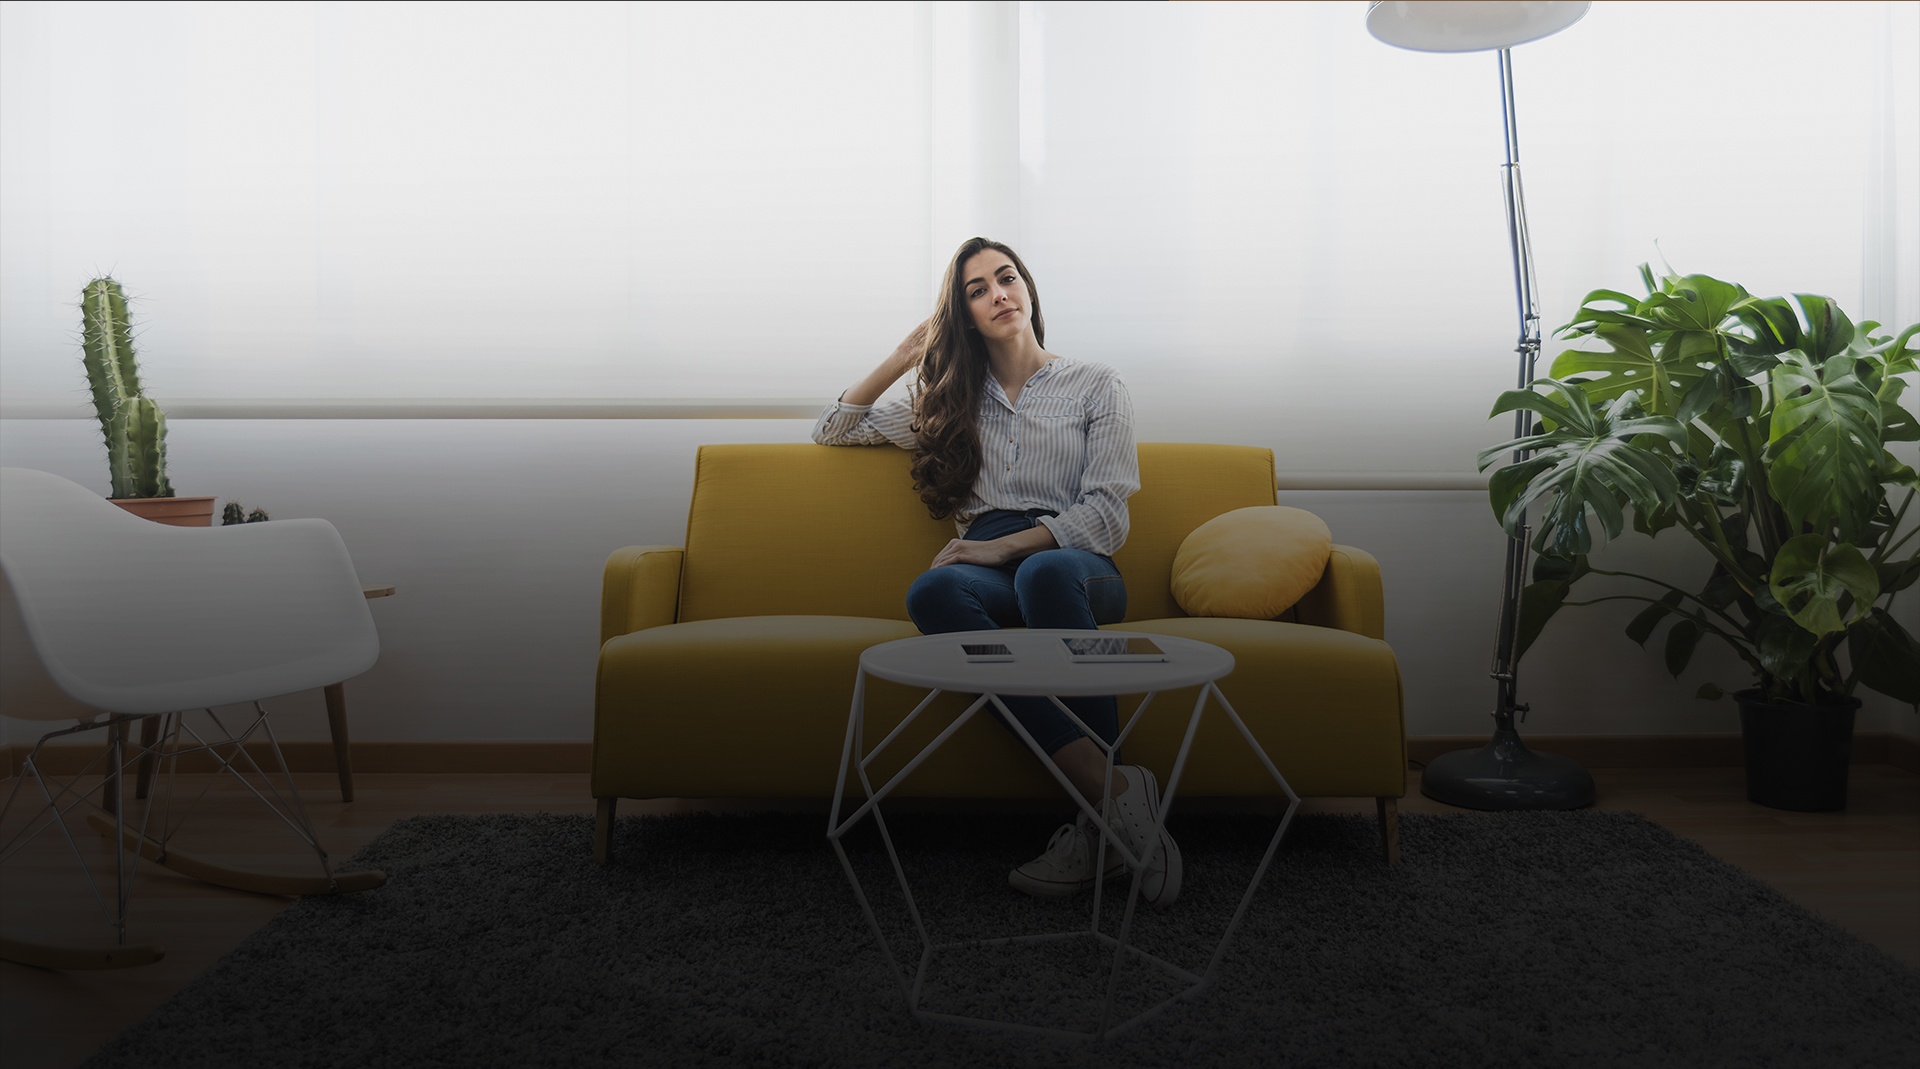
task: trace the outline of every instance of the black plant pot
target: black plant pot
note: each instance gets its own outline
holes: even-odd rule
[[[1860,700],[1852,697],[1841,704],[1818,707],[1765,701],[1760,690],[1748,690],[1734,694],[1741,713],[1748,800],[1774,809],[1807,812],[1845,809],[1853,727]]]

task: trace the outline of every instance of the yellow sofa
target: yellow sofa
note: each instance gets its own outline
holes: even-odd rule
[[[827,798],[833,794],[859,653],[870,645],[920,634],[905,612],[905,591],[953,534],[952,522],[932,520],[911,487],[910,454],[894,447],[826,447],[809,444],[707,445],[699,450],[685,547],[631,546],[613,552],[604,569],[591,782],[597,805],[595,856],[606,860],[617,799],[669,797]],[[1395,801],[1404,794],[1407,764],[1399,672],[1383,633],[1383,598],[1378,563],[1362,550],[1336,544],[1319,585],[1279,620],[1187,617],[1171,595],[1171,564],[1184,538],[1203,522],[1233,509],[1276,503],[1272,451],[1242,446],[1149,443],[1138,445],[1142,490],[1129,500],[1131,535],[1115,559],[1129,591],[1124,629],[1201,639],[1231,651],[1237,668],[1218,684],[1299,795],[1375,798],[1387,862],[1398,860]],[[1058,798],[1061,790],[1009,731],[980,714],[900,787],[901,797]],[[1224,715],[1204,716],[1181,786],[1181,797],[1269,798],[1280,794]],[[1159,695],[1125,747],[1124,759],[1167,775],[1197,692],[1191,688]],[[971,696],[947,693],[888,751],[899,763],[873,768],[881,783],[965,707]],[[926,695],[911,688],[871,679],[867,688],[868,738],[879,739]],[[1140,696],[1121,697],[1123,725]]]

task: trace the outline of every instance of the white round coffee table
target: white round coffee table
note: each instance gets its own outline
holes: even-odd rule
[[[1208,643],[1179,637],[1112,630],[1087,631],[1036,629],[959,632],[902,639],[870,647],[861,654],[827,835],[915,1018],[1103,1040],[1208,987],[1300,803],[1299,799],[1215,683],[1235,667],[1232,653]],[[937,943],[929,936],[884,820],[875,820],[923,946],[918,967],[911,981],[897,960],[840,841],[941,746],[990,703],[1103,836],[1102,858],[1096,862],[1091,924],[1083,930]],[[1137,876],[1154,858],[1134,853],[1072,786],[1069,780],[1000,700],[1001,695],[1047,696],[1106,755],[1109,782],[1115,756],[1159,691],[1201,685],[1162,797],[1161,822],[1172,807],[1202,714],[1210,697],[1224,711],[1289,801],[1279,825],[1203,973],[1191,972],[1128,944],[1141,881]],[[929,964],[937,951],[974,945],[1056,940],[1073,936],[1092,937],[1114,948],[1106,998],[1094,1027],[1087,1031],[1056,1029],[926,1010],[919,1001]],[[952,690],[979,696],[885,784],[876,787],[867,776],[869,767],[941,693]],[[1117,1024],[1110,1024],[1121,961],[1128,952],[1187,982],[1189,987]],[[931,690],[929,694],[870,751],[865,741],[865,697],[867,676]],[[1059,698],[1143,693],[1145,697],[1109,746]],[[1077,662],[1063,639],[1148,639],[1164,652],[1165,660],[1125,663]],[[1115,850],[1134,874],[1118,936],[1099,930],[1106,850]],[[1004,645],[1011,660],[970,660],[965,645]],[[867,798],[843,819],[848,775],[857,776]]]

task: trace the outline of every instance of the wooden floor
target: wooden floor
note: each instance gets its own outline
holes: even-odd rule
[[[1681,834],[1903,961],[1920,968],[1920,775],[1885,764],[1853,767],[1849,808],[1841,813],[1799,814],[1766,809],[1746,802],[1740,768],[1593,770],[1601,808],[1634,810]],[[130,941],[160,943],[167,957],[155,966],[117,971],[51,973],[0,961],[0,1044],[7,1069],[72,1066],[208,967],[292,900],[209,887],[143,862],[137,881]],[[395,821],[414,814],[525,811],[591,813],[584,774],[362,774],[355,803],[340,803],[331,775],[296,776],[328,852],[342,860]],[[11,936],[51,942],[109,941],[67,842],[49,831],[0,868],[0,930]],[[181,849],[238,866],[304,872],[314,863],[288,832],[237,787],[215,785],[179,841]],[[744,800],[623,804],[622,813],[754,807]],[[76,834],[80,852],[110,889],[112,859],[101,838]],[[1418,772],[1411,773],[1402,813],[1461,812],[1418,795]],[[1308,811],[1373,813],[1372,799],[1309,799]]]

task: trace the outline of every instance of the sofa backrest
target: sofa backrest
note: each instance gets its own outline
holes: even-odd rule
[[[1257,447],[1188,443],[1142,443],[1137,446],[1142,489],[1129,499],[1129,539],[1114,558],[1128,591],[1128,621],[1185,617],[1171,591],[1171,568],[1177,550],[1189,534],[1206,521],[1239,508],[1277,504],[1273,451]]]
[[[912,490],[909,452],[895,447],[831,447],[805,443],[702,445],[698,452],[681,585],[679,622],[754,615],[847,615],[906,620],[905,592],[954,532],[951,522],[932,520]]]
[[[804,443],[703,445],[698,452],[677,619],[681,622],[752,615],[847,615],[906,620],[905,591],[955,532],[951,520],[933,520],[912,489],[911,454],[894,446],[830,447]],[[1207,520],[1235,508],[1276,503],[1272,452],[1256,447],[1174,443],[1139,444],[1142,490],[1129,500],[1129,541],[1115,557],[1129,592],[1128,621],[1182,616],[1169,588],[1172,558],[1187,534]]]

